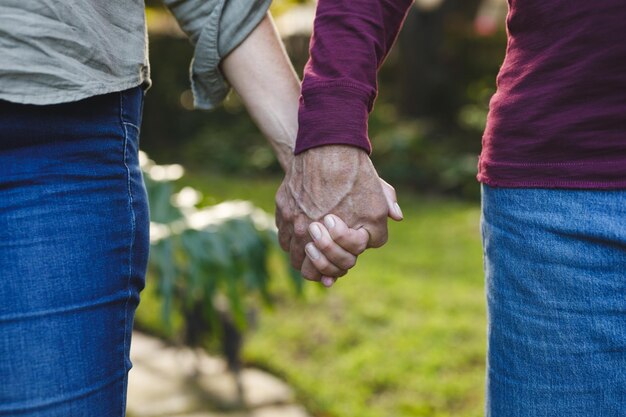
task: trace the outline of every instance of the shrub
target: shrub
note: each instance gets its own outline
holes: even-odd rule
[[[197,208],[201,193],[188,186],[176,192],[175,181],[183,175],[184,169],[179,165],[157,165],[142,154],[142,167],[149,198],[151,213],[151,250],[149,270],[156,282],[157,291],[162,307],[163,321],[170,330],[173,314],[183,317],[182,329],[185,342],[192,345],[203,343],[208,338],[225,342],[224,337],[227,325],[240,332],[245,329],[248,321],[246,303],[250,296],[259,296],[265,303],[270,304],[268,261],[278,245],[276,231],[272,217],[249,202],[243,201],[229,201],[205,208]],[[301,290],[302,278],[288,266],[286,256],[281,256],[284,266],[290,271],[289,275],[296,290]]]

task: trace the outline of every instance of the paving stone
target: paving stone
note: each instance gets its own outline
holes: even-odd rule
[[[293,390],[281,380],[272,375],[256,369],[244,369],[240,374],[239,383],[243,390],[242,399],[236,378],[228,371],[225,362],[220,358],[209,356],[205,352],[184,347],[171,346],[157,339],[136,332],[133,336],[131,356],[134,365],[129,375],[128,400],[128,414],[133,417],[308,417],[307,413],[301,406],[293,404],[294,400]]]
[[[137,417],[166,417],[177,416],[196,411],[198,407],[202,408],[202,405],[197,403],[194,397],[185,393],[173,392],[160,398],[151,398],[148,400],[133,400],[130,396],[127,405],[128,412]]]
[[[294,400],[293,390],[285,383],[281,380],[270,374],[256,369],[245,369],[242,374],[242,379],[244,390],[244,397],[246,405],[250,407],[259,407],[263,405],[292,403]]]
[[[127,408],[136,416],[152,416],[173,415],[195,411],[201,406],[191,391],[185,389],[185,378],[179,375],[163,373],[138,363],[134,365],[129,375],[129,380]]]
[[[136,365],[146,366],[152,369],[171,375],[191,375],[200,372],[204,374],[225,373],[227,369],[225,362],[221,359],[212,357],[200,351],[168,345],[154,338],[141,334],[135,333],[133,337],[131,353],[131,361]]]

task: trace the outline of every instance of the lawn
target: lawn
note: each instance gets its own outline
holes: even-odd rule
[[[300,399],[317,417],[444,417],[477,417],[482,415],[484,399],[485,313],[479,228],[479,209],[477,204],[423,197],[400,192],[400,202],[405,215],[404,222],[391,224],[389,242],[385,247],[364,253],[353,271],[328,291],[313,283],[306,284],[303,298],[295,297],[282,276],[274,280],[275,304],[273,310],[264,310],[256,327],[247,337],[244,353],[246,362],[277,373],[293,385]],[[248,199],[268,211],[273,211],[273,198],[278,181],[265,179],[241,180],[193,174],[185,181],[206,193],[204,203],[213,203],[228,199]],[[148,300],[146,310],[138,313],[139,322],[151,315],[152,305]]]

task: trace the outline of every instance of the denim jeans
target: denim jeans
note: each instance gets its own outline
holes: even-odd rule
[[[626,191],[559,190],[539,189],[505,189],[483,186],[483,213],[482,224],[489,323],[488,328],[488,359],[486,416],[491,417],[626,417]]]
[[[119,417],[124,415],[131,332],[134,314],[143,285],[149,246],[148,235],[149,225],[147,200],[138,161],[138,140],[143,94],[139,87],[121,93],[107,94],[68,104],[36,106],[0,102],[0,416],[31,417]]]

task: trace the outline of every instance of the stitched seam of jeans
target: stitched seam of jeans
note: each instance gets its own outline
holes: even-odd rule
[[[124,116],[124,93],[120,93],[120,118],[124,134],[123,153],[123,160],[127,175],[127,182],[129,205],[129,209],[131,217],[131,234],[128,260],[129,264],[128,268],[127,289],[128,293],[124,310],[124,340],[123,353],[122,357],[124,373],[127,374],[126,363],[126,349],[128,342],[128,306],[132,294],[130,288],[130,283],[132,275],[132,266],[135,232],[135,215],[133,205],[133,201],[131,185],[131,174],[127,163],[128,139],[128,132]],[[122,385],[123,389],[121,396],[122,400],[121,403],[122,409],[120,415],[125,416],[127,385],[127,375]]]
[[[126,125],[134,127],[135,129],[140,130],[139,126],[136,125],[132,123],[126,121],[122,121],[123,124]]]

